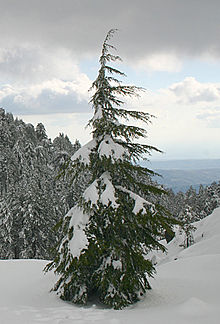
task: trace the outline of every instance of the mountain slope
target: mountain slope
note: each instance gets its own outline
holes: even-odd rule
[[[162,184],[166,187],[171,188],[176,192],[181,191],[186,191],[192,185],[195,189],[199,189],[200,184],[205,186],[209,185],[214,182],[218,182],[220,179],[220,159],[196,159],[192,160],[162,160],[142,161],[141,164],[142,165],[149,168],[154,170],[163,177],[155,177],[156,181]]]
[[[120,311],[116,311],[108,309],[102,309],[100,305],[90,305],[86,307],[78,307],[62,301],[53,293],[49,292],[55,280],[53,273],[45,275],[41,272],[47,261],[32,260],[0,261],[0,302],[1,324],[33,324],[37,323],[60,324],[84,324],[89,323],[104,324],[132,324],[136,321],[141,324],[149,323],[154,324],[217,324],[220,317],[220,311],[219,307],[220,301],[220,282],[219,278],[220,268],[220,207],[211,215],[196,223],[195,244],[188,249],[184,249],[179,246],[183,240],[183,236],[177,233],[176,238],[167,245],[168,254],[154,253],[154,258],[158,262],[156,279],[151,279],[152,289],[142,301],[131,307]]]
[[[156,176],[155,179],[158,183],[164,184],[163,185],[168,188],[172,188],[174,192],[183,191],[183,192],[188,190],[190,186],[192,186],[196,189],[198,189],[201,184],[205,186],[207,186],[214,182],[214,181],[218,182],[220,179],[220,168],[216,169],[212,168],[214,169],[209,169],[187,170],[166,170],[156,169],[156,172],[162,177]]]

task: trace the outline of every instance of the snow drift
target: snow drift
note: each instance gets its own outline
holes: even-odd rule
[[[53,293],[49,292],[54,283],[56,277],[51,273],[44,275],[43,269],[47,262],[36,260],[18,260],[0,261],[0,304],[1,324],[33,324],[37,323],[60,324],[84,324],[88,323],[105,324],[132,324],[136,322],[140,324],[144,323],[159,324],[219,324],[220,312],[220,282],[219,278],[220,268],[220,207],[209,216],[195,224],[197,229],[194,235],[196,243],[187,249],[180,247],[184,236],[177,234],[174,240],[167,244],[168,254],[155,253],[154,258],[157,263],[157,275],[151,281],[152,289],[143,300],[135,305],[121,311],[116,311],[109,309],[102,309],[100,305],[89,305],[85,307],[79,307],[62,301]]]

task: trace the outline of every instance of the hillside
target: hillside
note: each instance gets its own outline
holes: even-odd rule
[[[37,323],[60,324],[84,324],[89,323],[104,324],[132,324],[136,322],[143,324],[147,323],[156,324],[217,324],[220,316],[219,304],[220,300],[219,292],[220,288],[219,274],[220,268],[220,207],[211,215],[196,223],[197,229],[195,233],[195,244],[187,249],[179,247],[183,239],[182,235],[177,234],[175,239],[167,245],[168,254],[155,253],[154,257],[158,263],[156,279],[151,279],[152,289],[142,301],[131,307],[121,311],[116,311],[108,309],[102,309],[100,305],[89,305],[85,307],[78,307],[62,301],[53,293],[49,292],[55,279],[52,273],[44,275],[42,271],[47,261],[31,260],[13,260],[0,262],[0,302],[1,324],[33,324]]]
[[[219,169],[220,167],[220,159],[187,159],[183,160],[152,160],[149,162],[143,162],[143,165],[148,166],[150,165],[153,169],[174,170],[192,170],[213,169]]]
[[[162,176],[160,177],[155,177],[155,180],[159,183],[163,184],[164,186],[168,188],[172,188],[174,192],[182,191],[183,192],[187,191],[189,188],[191,186],[197,190],[198,190],[200,185],[207,186],[214,182],[218,182],[220,179],[220,168],[213,169],[211,168],[209,169],[187,170],[175,170],[177,169],[170,170],[156,169],[156,172],[160,174]]]
[[[214,182],[218,182],[220,179],[220,159],[197,159],[191,160],[185,159],[187,160],[162,160],[142,161],[141,165],[152,169],[161,175],[161,177],[155,177],[155,180],[163,185],[168,188],[172,188],[174,192],[182,191],[183,192],[187,191],[189,188],[191,186],[198,190],[200,185],[201,184],[207,186]]]

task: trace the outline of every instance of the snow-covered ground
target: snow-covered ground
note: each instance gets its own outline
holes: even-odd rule
[[[27,260],[0,261],[0,324],[6,324],[10,323],[17,324],[47,323],[52,324],[127,324],[140,324],[144,323],[157,324],[220,324],[220,207],[210,216],[195,224],[197,228],[195,235],[195,244],[186,250],[178,246],[182,243],[183,237],[178,236],[167,245],[168,251],[167,256],[159,253],[155,256],[157,263],[157,275],[151,281],[153,289],[149,292],[144,300],[129,308],[119,311],[104,309],[97,305],[90,305],[86,307],[80,307],[61,301],[55,294],[49,292],[55,280],[53,273],[45,275],[42,271],[47,261]]]

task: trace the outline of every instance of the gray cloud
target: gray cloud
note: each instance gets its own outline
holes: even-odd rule
[[[4,82],[14,82],[16,81],[23,84],[37,83],[55,78],[60,78],[66,80],[72,80],[80,74],[77,63],[68,51],[59,49],[54,50],[42,48],[39,46],[34,46],[33,44],[25,45],[17,45],[13,47],[4,48],[0,48],[0,79],[4,79]]]
[[[31,114],[29,115],[39,114],[64,113],[74,113],[72,112],[82,113],[89,112],[91,108],[86,100],[79,100],[76,93],[72,92],[67,94],[63,94],[57,93],[49,89],[43,89],[40,94],[36,97],[29,97],[28,99],[24,97],[24,100],[19,100],[18,94],[11,94],[6,96],[0,100],[0,106],[5,108],[8,112],[12,112],[15,114],[22,115]]]
[[[138,59],[152,53],[165,52],[172,52],[181,55],[199,55],[208,53],[214,56],[220,57],[219,33],[220,22],[219,18],[220,8],[220,0],[186,0],[182,1],[178,0],[114,0],[110,2],[106,0],[42,0],[38,1],[34,0],[0,0],[1,17],[0,26],[2,32],[0,41],[3,46],[24,43],[40,44],[47,47],[64,47],[71,50],[76,56],[97,55],[104,36],[110,28],[119,28],[121,31],[114,41],[120,48],[120,55],[125,58]]]
[[[120,56],[127,62],[136,66],[143,61],[147,68],[156,64],[156,69],[175,71],[179,64],[178,59],[185,55],[198,56],[206,54],[219,58],[220,54],[219,36],[220,24],[219,16],[220,10],[220,0],[209,1],[205,0],[114,0],[110,2],[106,0],[0,0],[1,19],[0,24],[1,33],[0,44],[0,104],[8,110],[18,114],[66,112],[80,112],[89,110],[85,93],[89,87],[90,81],[86,75],[80,72],[78,64],[80,60],[93,56],[98,58],[103,40],[108,30],[112,28],[118,28],[120,32],[115,35],[113,42],[118,49]],[[171,91],[188,102],[211,101],[220,95],[219,89],[201,87],[196,96],[193,85],[187,90],[184,83],[182,90],[174,87]],[[59,83],[68,83],[71,79],[72,84],[69,88]],[[177,62],[173,58],[178,56]],[[56,79],[56,84],[52,81]]]

